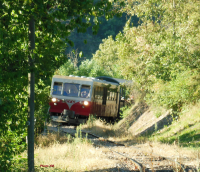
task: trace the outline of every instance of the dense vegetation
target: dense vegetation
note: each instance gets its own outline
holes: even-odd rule
[[[94,35],[92,31],[92,26],[88,28],[86,33],[78,33],[76,28],[70,35],[69,38],[73,41],[74,45],[73,47],[67,47],[65,52],[68,56],[70,59],[71,55],[71,51],[76,50],[77,53],[82,52],[82,56],[85,58],[80,59],[78,63],[77,61],[77,64],[80,65],[81,60],[90,59],[92,58],[92,54],[93,54],[98,50],[100,42],[101,44],[102,42],[102,40],[110,36],[111,36],[115,37],[119,32],[123,30],[123,26],[124,27],[128,17],[127,13],[123,13],[121,17],[117,17],[116,15],[112,18],[108,20],[102,17],[99,20],[99,29],[97,33],[97,34]],[[138,21],[139,19],[135,16],[133,16],[131,20],[132,24],[133,22],[135,27],[136,26],[138,25]]]
[[[134,86],[137,91],[137,96],[144,100],[150,105],[160,106],[171,110],[174,119],[178,119],[181,115],[180,122],[175,123],[171,128],[166,128],[164,133],[158,136],[161,141],[173,143],[178,137],[183,146],[189,146],[188,139],[194,145],[194,141],[199,139],[199,109],[200,87],[199,83],[200,79],[200,62],[199,58],[200,52],[199,48],[200,44],[199,40],[200,34],[199,30],[200,24],[200,3],[196,1],[161,1],[157,0],[149,1],[136,1],[133,0],[125,2],[124,8],[121,8],[121,12],[127,13],[130,17],[121,33],[120,31],[116,36],[112,35],[104,39],[90,61],[83,61],[81,65],[69,73],[63,65],[57,72],[64,75],[68,75],[72,73],[76,75],[96,76],[93,71],[99,71],[99,74],[128,79],[134,81]],[[192,112],[188,114],[185,109],[191,109],[191,105],[196,105],[198,113],[193,114]],[[181,126],[176,130],[181,132],[173,134],[167,132],[177,125]],[[136,26],[132,19],[136,15],[139,19],[139,25]],[[69,61],[66,63],[74,64],[72,59],[72,63]],[[196,114],[195,121],[192,119]],[[185,114],[189,118],[184,118]],[[183,127],[179,123],[184,123]],[[190,126],[194,126],[190,130]]]
[[[53,74],[94,76],[105,75],[133,80],[138,93],[140,97],[150,104],[160,105],[172,110],[175,116],[179,113],[184,105],[198,102],[200,97],[200,87],[199,83],[200,77],[200,51],[199,47],[200,29],[200,3],[194,0],[186,1],[167,1],[153,0],[149,1],[135,0],[124,1],[122,0],[117,2],[104,0],[102,1],[75,1],[55,1],[51,0],[46,2],[41,1],[3,1],[0,5],[0,76],[0,164],[1,168],[7,170],[11,169],[14,160],[13,156],[26,148],[25,140],[28,105],[28,95],[27,91],[28,73],[33,70],[36,76],[36,84],[35,117],[37,118],[36,127],[38,130],[43,123],[48,109],[48,94],[50,81]],[[28,24],[31,16],[35,17],[36,43],[34,52],[35,56],[34,60],[35,64],[33,69],[30,69],[28,61],[29,52]],[[112,16],[123,13],[122,18],[117,18]],[[96,35],[92,37],[92,33],[97,33],[98,28],[100,32]],[[91,60],[91,53],[94,53]],[[107,22],[106,22],[109,18],[113,18]]]
[[[155,0],[153,1],[135,1],[133,0],[125,2],[124,8],[121,8],[121,12],[126,12],[130,17],[125,26],[122,32],[120,32],[115,36],[110,36],[102,41],[99,48],[93,56],[92,60],[83,61],[80,66],[75,68],[71,71],[65,66],[70,66],[71,62],[74,63],[73,59],[60,68],[58,73],[65,75],[72,73],[78,75],[95,76],[94,70],[99,74],[104,74],[115,77],[122,77],[126,79],[134,80],[135,86],[141,94],[141,97],[151,104],[158,104],[167,108],[172,109],[174,113],[180,112],[183,104],[194,103],[198,101],[200,96],[199,75],[199,68],[200,64],[199,57],[200,53],[199,48],[199,36],[200,38],[199,27],[200,18],[199,9],[199,2],[193,1],[176,2]],[[139,25],[135,26],[131,19],[136,15],[139,19]]]
[[[2,171],[10,171],[14,165],[14,156],[25,149],[26,149],[25,138],[27,134],[27,125],[26,125],[28,109],[28,73],[31,71],[35,73],[35,99],[35,107],[36,131],[43,124],[48,108],[48,87],[50,83],[51,77],[57,68],[58,69],[67,59],[67,55],[64,53],[67,46],[73,46],[73,42],[69,37],[69,36],[75,28],[79,32],[86,32],[88,27],[92,26],[92,32],[96,34],[99,27],[99,20],[101,16],[105,16],[108,19],[113,17],[117,9],[112,9],[112,3],[107,0],[97,1],[90,0],[82,1],[76,0],[70,1],[69,0],[61,1],[48,0],[50,1],[22,0],[17,1],[11,0],[3,0],[0,4],[0,90],[0,166]],[[30,50],[29,33],[29,23],[31,18],[34,18],[35,22],[35,45],[33,55]],[[31,56],[34,62],[34,66],[30,67],[29,60]],[[94,22],[90,19],[94,18]]]

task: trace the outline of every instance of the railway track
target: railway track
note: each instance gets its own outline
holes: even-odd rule
[[[151,172],[149,171],[164,172],[174,172],[172,171],[181,172],[197,172],[198,170],[194,166],[184,165],[185,164],[189,164],[186,162],[190,161],[190,159],[181,157],[164,157],[160,155],[156,154],[151,151],[147,151],[141,150],[141,148],[140,147],[132,146],[128,146],[124,144],[122,144],[103,138],[91,133],[83,131],[81,131],[82,138],[87,136],[87,137],[93,144],[96,148],[107,148],[105,149],[109,150],[104,153],[111,158],[115,157],[114,158],[121,161],[122,164],[125,164],[126,168],[130,171]],[[70,134],[73,137],[75,137],[76,131],[76,127],[69,127],[71,128],[61,126],[57,126],[57,132],[62,132],[66,134]],[[56,131],[55,126],[54,129],[53,128],[49,128],[49,130],[53,130]]]

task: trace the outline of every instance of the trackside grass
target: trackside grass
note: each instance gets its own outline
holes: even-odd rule
[[[87,137],[83,138],[79,130],[87,131],[95,134],[98,136],[130,146],[135,146],[145,151],[149,151],[153,153],[168,157],[175,157],[179,158],[180,155],[184,155],[193,159],[193,166],[194,164],[199,171],[200,157],[200,118],[200,103],[194,106],[185,107],[180,117],[169,126],[164,127],[164,129],[155,132],[151,135],[140,137],[135,137],[128,132],[120,132],[121,129],[118,124],[109,124],[102,121],[91,116],[87,124],[77,127],[77,131],[75,137],[62,133],[47,133],[47,135],[39,135],[35,140],[35,171],[64,171],[68,172],[91,171],[106,171],[113,168],[118,163],[116,159],[107,157],[105,153],[110,151],[106,148],[95,147]],[[18,164],[13,164],[17,171],[27,171],[27,151],[20,155],[25,158],[20,160]],[[115,151],[127,151],[126,147],[120,147],[122,148],[115,147]],[[127,154],[134,150],[128,150]],[[174,169],[178,168],[175,165]]]
[[[196,149],[200,148],[200,103],[193,106],[188,106],[183,109],[182,113],[178,119],[174,121],[173,122],[170,126],[165,126],[164,129],[161,130],[154,133],[153,134],[150,138],[151,141],[156,140],[164,143],[175,144],[184,147]]]

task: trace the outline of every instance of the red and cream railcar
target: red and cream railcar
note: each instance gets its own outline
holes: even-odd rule
[[[90,114],[96,115],[97,117],[112,118],[118,118],[119,109],[120,87],[119,83],[114,80],[115,79],[110,78],[109,81],[104,80],[95,78],[87,77],[82,76],[82,77],[75,76],[69,75],[71,76],[62,76],[54,75],[52,81],[51,88],[51,92],[50,110],[49,108],[50,115],[53,120],[58,122],[75,123],[79,123],[83,120],[88,118]]]

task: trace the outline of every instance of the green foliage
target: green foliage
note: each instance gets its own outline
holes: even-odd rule
[[[0,31],[0,115],[1,119],[0,124],[0,160],[1,158],[0,165],[2,171],[7,171],[12,170],[13,156],[25,149],[26,126],[28,107],[28,96],[27,92],[28,78],[28,73],[31,71],[35,73],[35,80],[36,96],[35,106],[36,128],[41,128],[42,124],[47,112],[48,90],[49,80],[55,71],[57,69],[66,61],[67,57],[64,52],[66,47],[70,45],[73,46],[73,42],[69,38],[69,36],[74,29],[77,28],[78,32],[85,32],[92,22],[90,19],[93,16],[97,19],[93,26],[93,32],[97,32],[99,25],[99,17],[103,15],[110,17],[114,16],[115,11],[111,10],[113,4],[107,0],[93,2],[93,0],[81,1],[77,0],[69,1],[56,1],[52,0],[46,1],[22,1],[6,0],[1,3],[0,14],[1,14]],[[34,57],[30,51],[29,30],[29,22],[33,16],[35,23],[35,47],[33,51]],[[29,59],[32,56],[34,65],[30,68]]]
[[[163,114],[160,112],[158,112],[154,115],[158,118]]]
[[[82,126],[80,124],[76,129],[75,138],[73,140],[72,145],[76,146],[77,144],[84,143],[90,143],[88,139],[88,135],[87,133],[85,137],[82,136],[82,131],[81,130]]]
[[[87,122],[88,127],[91,128],[94,126],[94,121],[95,123],[96,117],[95,116],[90,114],[88,119]]]
[[[26,148],[26,140],[25,138],[27,134],[26,125],[26,113],[28,109],[27,108],[27,94],[22,92],[16,92],[21,89],[20,84],[10,85],[5,83],[1,83],[0,88],[0,118],[1,116],[0,125],[0,160],[1,158],[0,164],[1,170],[6,171],[11,168],[12,165],[15,160],[13,159],[15,155],[16,154],[22,151]]]
[[[123,26],[125,25],[126,21],[126,13],[122,14],[118,11],[116,11],[115,16],[111,19],[108,14],[108,19],[103,16],[98,18],[92,16],[91,18],[86,18],[91,21],[91,25],[84,33],[80,33],[78,29],[74,29],[71,33],[69,37],[69,39],[73,41],[74,44],[73,47],[67,47],[66,50],[66,54],[70,53],[73,49],[77,49],[82,52],[83,52],[83,57],[86,59],[90,59],[92,58],[92,54],[95,53],[103,39],[108,38],[106,37],[111,36],[115,37],[118,33],[118,32],[123,30]],[[99,24],[98,30],[97,34],[95,31],[95,36],[93,29],[96,22]],[[138,18],[137,17],[133,17],[134,26],[135,25],[137,25]],[[116,7],[116,8],[112,10],[116,10],[120,7]],[[77,64],[80,65],[80,63]]]
[[[38,84],[35,88],[35,112],[34,116],[36,121],[35,122],[35,135],[37,138],[37,135],[41,133],[44,129],[44,125],[45,121],[47,121],[49,116],[48,111],[49,105],[50,86],[50,79],[49,82],[45,83],[41,80],[40,80]]]
[[[126,117],[130,114],[130,111],[131,107],[126,105],[127,106],[125,106],[121,108],[120,109],[120,116],[122,119]]]
[[[55,74],[60,75],[67,76],[71,75],[80,76],[94,77],[101,76],[110,76],[114,75],[110,72],[109,74],[105,69],[102,68],[104,67],[99,66],[97,62],[93,60],[88,60],[88,59],[81,62],[80,66],[75,68],[71,60],[69,60],[56,71]]]
[[[153,89],[156,90],[147,96],[147,98],[148,102],[152,102],[173,110],[173,112],[180,112],[184,104],[189,104],[190,102],[194,102],[194,103],[198,101],[200,97],[200,87],[198,81],[196,80],[199,74],[196,70],[190,70],[177,74],[176,78],[170,81],[165,83],[161,83],[160,85],[156,84]]]
[[[200,3],[196,1],[183,1],[185,2],[174,1],[174,5],[171,1],[162,1],[158,0],[150,1],[139,1],[132,0],[128,1],[121,1],[125,3],[125,7],[120,9],[123,13],[124,11],[132,17],[136,15],[140,20],[140,25],[136,27],[131,25],[131,17],[127,22],[122,33],[120,32],[114,39],[111,37],[104,39],[98,50],[93,57],[98,64],[107,70],[113,71],[116,69],[123,78],[133,80],[138,89],[139,95],[151,104],[153,103],[172,109],[174,113],[180,112],[183,105],[191,102],[195,103],[199,98],[199,70],[200,64],[199,57],[200,53],[199,48],[200,43],[198,38],[200,37],[199,26],[199,9]]]
[[[166,143],[176,144],[180,146],[189,147],[197,149],[199,149],[200,142],[199,141],[199,134],[200,130],[199,126],[200,120],[200,104],[199,102],[195,104],[185,105],[182,108],[182,112],[181,112],[178,120],[174,120],[172,124],[168,126],[166,126],[161,130],[158,132],[154,132],[154,133],[150,138],[150,140],[157,140]]]
[[[118,60],[119,56],[118,53],[119,49],[118,48],[118,44],[116,44],[111,35],[106,39],[101,40],[104,42],[101,45],[100,43],[99,49],[93,56],[94,61],[98,64],[98,66],[102,68],[106,71],[107,75],[112,76],[110,77],[122,78],[121,67],[122,67]]]
[[[11,166],[11,169],[14,171],[18,171],[23,172],[28,171],[28,163],[27,158],[22,157],[21,155],[18,155],[14,157],[14,162]]]
[[[60,75],[67,76],[75,74],[77,72],[77,68],[75,68],[72,62],[70,61],[72,60],[69,60],[63,64],[55,73],[56,75]]]
[[[91,74],[92,70],[96,67],[96,63],[95,65],[94,63],[91,59],[91,61],[87,60],[83,61],[82,60],[81,64],[78,69],[77,74],[79,76],[91,76]]]
[[[79,69],[77,73],[77,75],[82,76],[94,77],[107,75],[108,77],[109,75],[105,69],[104,69],[98,65],[98,63],[93,60],[86,60],[84,61],[83,61],[79,67]]]

